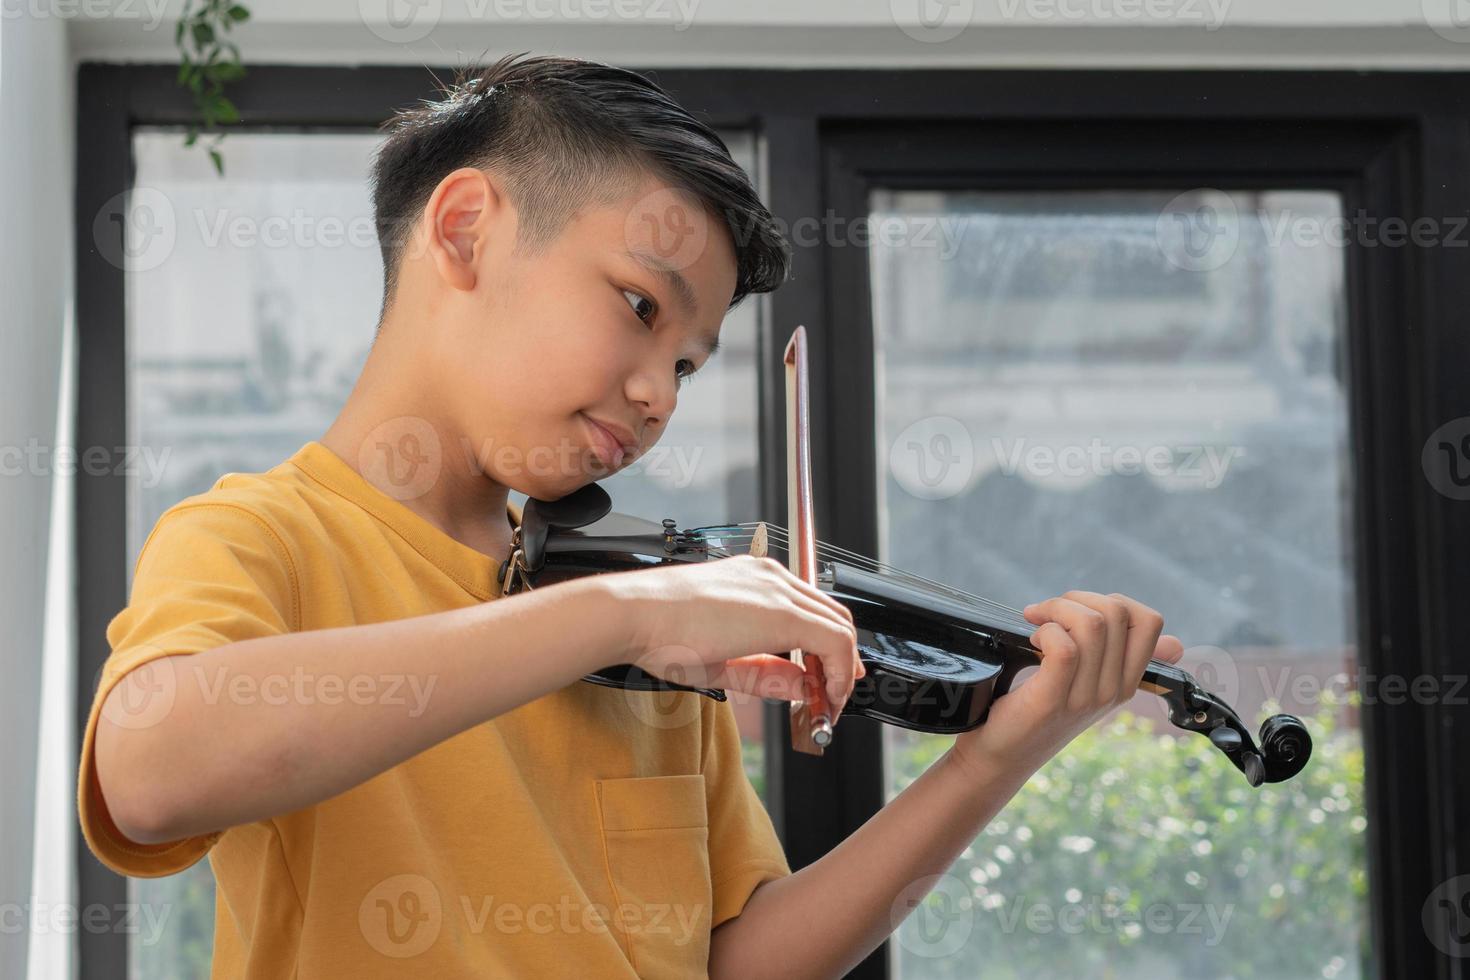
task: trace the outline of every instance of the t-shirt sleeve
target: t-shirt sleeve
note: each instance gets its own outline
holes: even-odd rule
[[[704,719],[705,751],[705,775],[709,832],[709,848],[713,903],[711,929],[738,915],[759,884],[792,873],[767,811],[744,770],[740,737],[730,702],[707,702]]]
[[[78,782],[78,811],[84,837],[95,857],[117,873],[141,877],[158,877],[183,871],[208,853],[222,831],[154,845],[136,844],[121,833],[111,818],[96,775],[94,744],[99,723],[140,729],[165,719],[184,675],[159,658],[196,653],[226,644],[299,629],[297,582],[289,553],[277,532],[253,511],[234,504],[184,502],[162,514],[140,552],[134,573],[129,604],[110,621],[106,633],[111,653],[100,671],[83,739]],[[133,671],[120,704],[102,711],[110,691]]]

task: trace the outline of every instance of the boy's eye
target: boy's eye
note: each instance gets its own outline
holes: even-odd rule
[[[623,289],[622,293],[629,302],[638,318],[646,322],[653,314],[656,308],[654,303],[646,297],[631,290]]]
[[[621,289],[622,293],[633,309],[635,314],[641,321],[648,322],[656,311],[656,304],[647,297],[629,289]],[[691,359],[678,359],[675,368],[676,379],[681,383],[695,373],[696,366]]]

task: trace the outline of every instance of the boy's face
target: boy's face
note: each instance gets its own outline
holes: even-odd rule
[[[469,175],[456,190],[441,184],[427,214],[435,221],[429,256],[438,274],[440,325],[434,358],[453,421],[484,474],[513,489],[541,499],[555,499],[625,467],[660,439],[673,413],[682,379],[707,361],[736,285],[736,260],[728,228],[692,200],[651,177],[633,183],[616,204],[577,211],[550,242],[535,250],[517,250],[515,209],[491,176],[479,192]]]

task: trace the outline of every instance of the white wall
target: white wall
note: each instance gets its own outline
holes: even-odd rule
[[[63,332],[72,288],[72,124],[74,100],[65,25],[52,18],[12,15],[9,6],[0,22],[0,671],[0,882],[0,903],[8,904],[0,936],[0,977],[24,977],[30,929],[14,930],[18,913],[30,922],[38,719],[46,603],[53,467]]]
[[[857,66],[1210,67],[1238,66],[1445,69],[1470,65],[1470,27],[1450,19],[1462,0],[329,0],[246,0],[255,17],[237,34],[246,62],[459,64],[480,54],[532,50],[648,66],[707,65]],[[5,0],[17,4],[56,3],[74,11],[74,51],[78,56],[111,60],[162,60],[172,54],[172,21],[183,0]]]

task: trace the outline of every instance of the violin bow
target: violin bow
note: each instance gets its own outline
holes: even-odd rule
[[[806,333],[803,325],[797,325],[784,352],[786,384],[787,456],[789,541],[787,549],[789,566],[793,573],[815,589],[817,559],[810,458],[809,392]],[[826,695],[825,678],[820,659],[805,657],[800,649],[790,651],[791,661],[805,670],[803,699],[791,701],[790,724],[792,749],[820,757],[833,738],[833,721]]]

